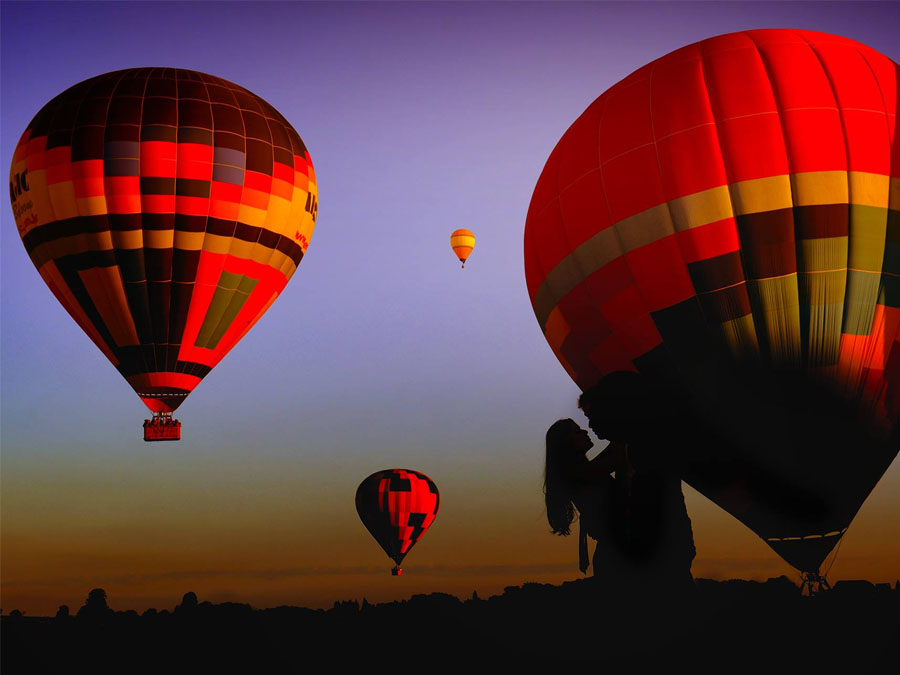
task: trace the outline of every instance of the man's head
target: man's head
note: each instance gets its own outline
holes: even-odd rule
[[[618,371],[605,376],[594,386],[583,393],[579,398],[578,405],[588,419],[590,428],[601,438],[627,442],[643,432],[654,415],[645,379],[636,372]]]

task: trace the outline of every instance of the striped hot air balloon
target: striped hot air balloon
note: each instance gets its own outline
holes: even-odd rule
[[[430,478],[419,472],[407,469],[388,469],[371,474],[358,486],[355,499],[357,511],[364,525],[385,552],[396,564],[392,571],[392,575],[399,576],[402,571],[399,566],[404,558],[433,522],[439,509],[440,499],[437,487]]]
[[[889,58],[851,39],[802,30],[755,30],[715,37],[681,48],[635,71],[597,98],[569,128],[551,154],[535,188],[525,226],[524,257],[528,290],[540,327],[561,364],[583,390],[613,371],[637,371],[666,382],[729,439],[714,460],[695,466],[688,482],[747,524],[789,562],[804,572],[816,572],[897,452],[897,424],[900,407],[900,149],[897,136],[898,65]]]
[[[475,238],[473,233],[467,229],[457,229],[451,235],[450,240],[451,246],[455,254],[462,264],[463,269],[467,259],[474,249],[475,243]]]
[[[211,75],[173,68],[136,68],[104,74],[73,86],[45,105],[29,124],[15,151],[10,172],[10,191],[17,227],[30,257],[57,299],[125,378],[157,418],[167,418],[274,302],[300,263],[312,234],[317,214],[317,186],[309,153],[296,131],[269,103],[241,87]],[[149,436],[173,437],[159,427]]]

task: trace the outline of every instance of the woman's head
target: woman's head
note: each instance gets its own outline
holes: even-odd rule
[[[546,436],[546,445],[548,454],[553,454],[554,458],[565,462],[582,457],[593,445],[589,433],[570,418],[557,420],[548,430]]]
[[[575,510],[572,500],[572,480],[573,470],[577,462],[584,459],[584,455],[593,445],[588,432],[582,429],[570,418],[558,420],[548,430],[546,436],[546,452],[544,490],[548,521],[554,534],[568,535],[575,516]]]

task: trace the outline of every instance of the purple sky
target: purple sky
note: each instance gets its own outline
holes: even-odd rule
[[[83,528],[140,525],[149,496],[133,499],[120,486],[148,496],[157,488],[173,509],[209,509],[207,525],[236,503],[256,507],[264,494],[270,521],[280,512],[273,494],[282,495],[299,537],[312,519],[331,518],[376,565],[384,557],[355,520],[352,497],[361,478],[388,466],[409,466],[433,477],[445,495],[442,514],[420,548],[443,527],[462,531],[485,513],[499,513],[470,546],[503,538],[503,518],[519,518],[538,535],[528,546],[546,549],[546,558],[574,563],[575,544],[546,536],[540,493],[543,433],[555,418],[576,415],[577,391],[545,343],[529,303],[523,275],[522,238],[526,211],[538,176],[557,139],[593,99],[634,69],[678,47],[717,34],[752,28],[791,27],[840,33],[900,60],[900,3],[421,3],[26,3],[3,0],[0,44],[2,165],[8,167],[20,133],[43,104],[69,86],[103,72],[137,66],[176,66],[214,74],[244,86],[273,104],[297,129],[310,150],[319,182],[318,225],[300,269],[270,311],[179,409],[184,441],[147,447],[140,437],[145,408],[127,384],[62,309],[38,276],[17,236],[10,208],[0,209],[2,304],[2,429],[4,553],[28,564],[22,537],[61,522],[46,494],[85,498]],[[478,244],[463,272],[449,248],[449,233],[460,226],[474,230]],[[322,558],[333,558],[352,544],[322,543]],[[895,465],[882,482],[896,496],[899,482]]]

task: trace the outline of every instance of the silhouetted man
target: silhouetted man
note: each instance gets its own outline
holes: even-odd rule
[[[678,434],[681,421],[671,411],[673,405],[647,384],[645,378],[637,373],[617,372],[607,376],[580,397],[579,406],[588,418],[592,430],[601,438],[626,444],[625,462],[616,470],[614,520],[617,541],[637,582],[674,590],[685,588],[692,583],[690,569],[695,553],[691,524],[687,513],[681,488],[682,468],[686,453],[683,434]]]

